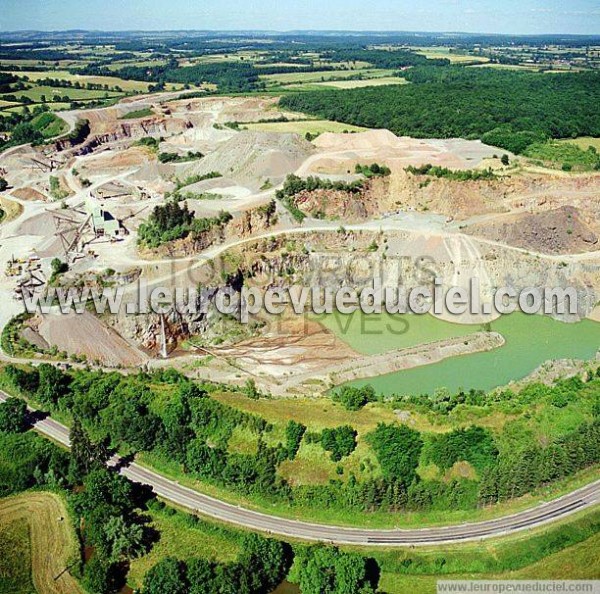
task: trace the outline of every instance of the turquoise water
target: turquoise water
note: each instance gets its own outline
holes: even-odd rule
[[[474,388],[488,390],[525,377],[546,360],[563,358],[592,359],[600,347],[600,323],[587,320],[574,324],[566,324],[545,316],[516,313],[491,322],[491,329],[503,335],[507,342],[504,346],[493,351],[453,357],[437,363],[364,380],[353,382],[354,385],[371,384],[379,392],[386,394],[404,394],[431,393],[437,389],[444,387],[452,391]],[[407,328],[407,333],[396,335],[385,324],[390,321],[383,316],[366,316],[358,312],[352,316],[328,316],[327,320],[320,319],[324,324],[359,352],[371,354],[454,336],[461,336],[482,330],[481,326],[462,326],[439,320],[430,316],[391,316],[394,329]],[[379,334],[363,333],[364,328],[377,329]],[[382,318],[365,322],[362,318]]]

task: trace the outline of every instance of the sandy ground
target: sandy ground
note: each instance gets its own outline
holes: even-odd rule
[[[114,367],[121,365],[128,367],[138,367],[147,361],[147,356],[131,345],[92,314],[86,312],[82,314],[54,315],[44,315],[37,331],[48,344],[55,345],[62,351],[72,354],[85,355],[90,362],[98,360],[105,366]]]
[[[234,358],[237,364],[257,376],[282,379],[290,375],[315,373],[324,366],[341,363],[350,359],[355,359],[358,355],[354,350],[317,322],[301,319],[283,321],[280,327],[262,335],[260,338],[243,341],[232,347],[211,349],[211,353],[223,358]]]
[[[339,167],[353,170],[352,164],[376,161],[398,169],[410,165],[421,165],[429,163],[452,168],[463,169],[478,167],[484,160],[504,152],[499,149],[484,144],[479,141],[468,141],[460,139],[439,140],[431,139],[424,140],[405,137],[398,137],[386,130],[373,130],[362,133],[348,134],[324,133],[313,142],[320,152],[305,163],[300,171],[303,174],[327,168],[337,162]]]

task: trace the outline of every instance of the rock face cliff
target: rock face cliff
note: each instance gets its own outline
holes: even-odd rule
[[[207,271],[205,277],[196,271],[195,278],[204,280],[201,284],[206,291],[204,298],[213,303],[216,289],[227,286],[238,294],[243,285],[263,288],[300,286],[337,288],[346,287],[361,289],[373,287],[373,278],[380,279],[383,287],[411,289],[418,286],[433,286],[433,278],[441,278],[443,289],[458,286],[468,288],[471,278],[476,278],[480,286],[482,302],[489,301],[494,289],[508,285],[518,291],[531,287],[573,287],[577,293],[577,314],[553,316],[565,322],[572,322],[588,316],[594,309],[599,297],[595,288],[600,287],[600,268],[578,260],[564,262],[550,258],[544,259],[496,245],[480,244],[459,234],[450,238],[422,236],[417,233],[399,232],[341,231],[283,235],[248,243],[225,252],[216,259],[203,265]],[[248,327],[237,323],[234,316],[221,316],[210,306],[205,314],[174,310],[165,316],[167,339],[172,346],[189,337],[202,335],[205,344],[233,342],[247,335]],[[161,318],[156,315],[115,317],[111,322],[124,335],[149,350],[155,350],[161,342]],[[463,323],[482,323],[496,316],[467,316],[448,318]],[[240,221],[241,225],[255,224],[251,221]]]
[[[182,258],[198,254],[214,245],[221,244],[228,240],[242,239],[263,231],[267,231],[277,223],[276,205],[274,200],[262,206],[244,211],[224,224],[215,225],[205,231],[190,233],[186,238],[170,242],[154,249],[140,249],[141,255],[149,259],[159,259],[167,257]]]
[[[79,156],[89,154],[102,145],[128,140],[136,140],[150,136],[154,137],[167,136],[184,132],[193,127],[192,121],[184,119],[176,119],[157,116],[132,121],[110,120],[106,122],[91,122],[89,132],[84,139],[72,139],[68,137],[58,140],[55,144],[55,149],[59,151],[70,150],[73,156]]]

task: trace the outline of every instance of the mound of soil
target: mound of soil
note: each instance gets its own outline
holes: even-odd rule
[[[473,225],[466,229],[467,233],[515,246],[543,253],[556,254],[562,254],[592,251],[598,249],[598,237],[591,228],[582,218],[579,210],[571,206],[565,206],[545,212],[520,214],[507,216],[495,221]]]
[[[46,343],[57,346],[61,351],[65,351],[70,354],[86,355],[89,361],[100,360],[104,365],[111,366],[122,365],[126,367],[135,367],[141,365],[148,359],[143,353],[132,346],[116,332],[89,312],[81,314],[55,315],[47,315],[43,317],[38,330],[40,335]]]
[[[396,147],[400,144],[400,139],[388,130],[370,130],[368,131],[354,134],[324,133],[314,140],[314,144],[320,149],[331,151],[332,150],[370,150],[379,149],[383,147]]]
[[[189,166],[181,177],[215,171],[234,179],[243,185],[249,185],[258,189],[267,177],[275,184],[281,182],[287,174],[297,169],[307,157],[313,153],[314,147],[308,142],[295,134],[286,134],[252,131],[242,131],[220,146],[217,150],[200,161]]]
[[[35,189],[31,187],[25,187],[17,189],[11,191],[11,195],[21,200],[43,201],[46,200],[46,196],[42,193]]]

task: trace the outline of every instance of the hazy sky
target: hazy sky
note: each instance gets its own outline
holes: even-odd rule
[[[484,32],[495,33],[559,33],[600,34],[600,0],[429,0],[422,2],[413,0],[267,0],[0,0],[0,30],[37,29],[41,30],[82,29],[111,30],[217,29],[226,30],[255,29],[284,31],[298,29],[437,31]]]

